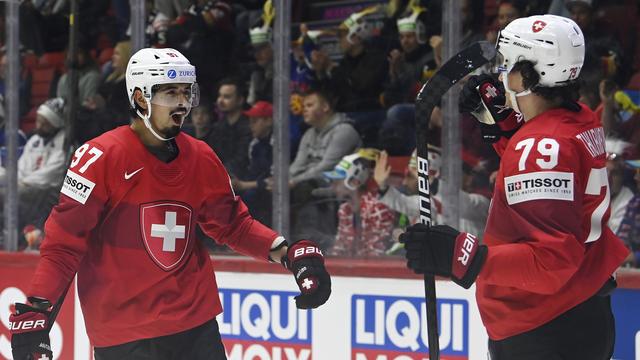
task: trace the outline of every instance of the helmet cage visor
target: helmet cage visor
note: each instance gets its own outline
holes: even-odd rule
[[[173,83],[171,84],[159,84],[153,86],[151,94],[150,103],[155,105],[172,108],[179,107],[191,108],[199,106],[200,94],[198,83]]]

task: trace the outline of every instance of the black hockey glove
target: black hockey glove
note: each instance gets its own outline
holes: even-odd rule
[[[320,249],[312,241],[306,240],[299,240],[288,247],[287,254],[282,261],[284,266],[293,273],[296,282],[302,294],[295,297],[297,308],[304,309],[316,308],[325,303],[328,299],[331,293],[331,281],[330,276],[326,270],[324,264],[324,258]]]
[[[459,111],[462,113],[469,113],[474,116],[479,123],[483,139],[486,143],[496,143],[502,136],[510,138],[522,124],[521,115],[510,108],[506,107],[506,98],[503,84],[487,74],[471,76],[461,91],[459,99]]]
[[[12,335],[11,342],[13,358],[18,360],[53,359],[52,351],[50,345],[49,334],[50,326],[49,321],[51,312],[49,310],[45,310],[21,303],[15,303],[15,313],[11,314],[9,319],[10,329]],[[41,300],[29,299],[32,303],[36,302],[43,304],[48,303]]]
[[[447,225],[438,225],[430,227],[420,223],[407,228],[406,232],[400,235],[400,242],[405,245],[407,263],[407,267],[411,269],[416,273],[441,276],[450,278],[459,285],[467,289],[472,285],[479,273],[484,263],[488,250],[485,245],[479,245],[478,240],[474,235],[460,232]]]

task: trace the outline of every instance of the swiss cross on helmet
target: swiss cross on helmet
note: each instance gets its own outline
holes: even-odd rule
[[[152,48],[143,48],[134,54],[129,60],[126,71],[126,84],[129,102],[143,120],[147,128],[160,140],[170,140],[159,135],[148,122],[151,115],[151,103],[162,106],[171,107],[185,107],[188,111],[199,104],[199,89],[197,84],[195,67],[190,64],[189,60],[177,50],[169,48],[156,49]],[[170,96],[153,96],[157,86],[164,84],[187,84],[190,88],[185,92],[177,93]],[[139,89],[148,105],[148,112],[144,115],[138,110],[133,96],[135,89]]]

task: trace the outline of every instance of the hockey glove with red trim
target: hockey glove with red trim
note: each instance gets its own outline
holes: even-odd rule
[[[324,264],[324,258],[320,249],[312,241],[306,240],[299,240],[288,247],[287,254],[282,261],[284,266],[293,273],[296,282],[302,294],[295,297],[297,308],[304,309],[316,308],[325,303],[328,299],[331,293],[331,281],[330,276],[326,270]]]
[[[14,360],[26,360],[53,359],[53,355],[51,349],[49,335],[50,326],[49,321],[51,312],[47,309],[51,307],[49,301],[38,300],[34,298],[29,298],[29,302],[33,303],[38,303],[38,307],[31,306],[26,304],[20,303],[15,303],[15,312],[10,315],[9,322],[10,331],[12,335],[11,342],[12,352]]]
[[[469,113],[474,116],[479,123],[483,139],[486,143],[496,143],[502,136],[510,138],[522,124],[522,116],[518,113],[506,106],[506,98],[503,84],[487,74],[471,76],[461,91],[459,99],[459,111],[462,113]]]
[[[473,284],[483,265],[487,255],[487,246],[478,244],[478,238],[471,234],[462,233],[447,225],[438,225],[430,227],[420,223],[407,228],[406,232],[400,235],[400,242],[405,245],[407,263],[407,267],[420,274],[427,274],[447,277],[459,285],[467,289]]]

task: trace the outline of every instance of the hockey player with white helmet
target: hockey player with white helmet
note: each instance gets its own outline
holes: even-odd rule
[[[609,296],[616,284],[611,276],[629,252],[607,225],[610,214],[610,193],[607,179],[604,131],[597,116],[585,105],[578,103],[578,79],[584,59],[585,44],[582,31],[571,19],[551,15],[515,19],[499,33],[497,42],[499,81],[488,75],[472,77],[462,90],[460,108],[476,117],[482,126],[484,139],[492,143],[501,160],[482,245],[473,234],[462,233],[446,225],[427,227],[416,224],[400,237],[407,251],[408,266],[416,272],[450,277],[456,283],[468,289],[475,282],[478,307],[489,336],[489,353],[492,360],[515,359],[521,360],[559,359],[604,360],[612,357],[615,335],[614,321]]]
[[[311,240],[300,240],[289,244],[282,236],[252,218],[242,200],[234,194],[229,176],[218,158],[208,145],[180,131],[185,118],[198,102],[196,70],[182,54],[171,48],[157,49],[145,48],[132,55],[126,71],[127,92],[134,117],[130,126],[121,126],[85,143],[76,150],[67,171],[58,204],[52,211],[45,225],[45,238],[40,249],[42,256],[28,291],[28,304],[16,303],[16,310],[10,317],[13,355],[16,360],[53,358],[48,332],[69,285],[77,272],[77,287],[88,336],[97,360],[133,359],[166,360],[181,359],[212,360],[227,359],[216,319],[222,309],[212,264],[206,247],[196,236],[197,226],[210,237],[240,253],[260,259],[280,262],[293,273],[301,293],[295,300],[299,308],[315,308],[326,302],[331,292],[331,280],[325,269],[322,253]]]

